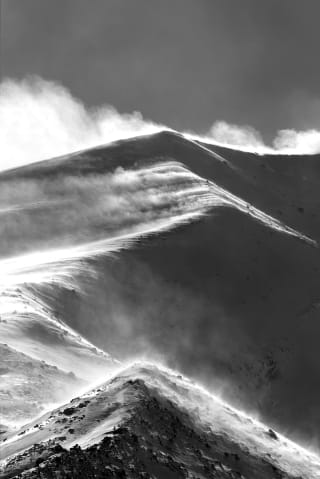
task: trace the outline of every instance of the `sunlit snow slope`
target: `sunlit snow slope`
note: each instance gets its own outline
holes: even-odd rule
[[[95,389],[30,423],[6,439],[1,445],[2,462],[0,466],[1,476],[10,478],[26,470],[24,477],[32,478],[69,477],[85,478],[90,477],[143,477],[147,476],[162,478],[205,477],[255,479],[284,478],[316,479],[320,477],[320,459],[258,422],[232,408],[185,378],[172,371],[146,363],[139,363],[118,371],[115,376]]]
[[[0,348],[1,367],[0,368],[0,431],[5,433],[6,429],[5,424],[12,425],[22,424],[43,411],[43,407],[49,408],[55,403],[65,401],[67,397],[72,398],[76,392],[83,391],[87,384],[75,377],[73,372],[68,373],[60,370],[55,366],[51,366],[44,361],[39,361],[21,353],[1,343]]]
[[[318,216],[319,158],[266,157],[200,144],[173,133],[163,133],[131,139],[0,173],[0,341],[35,360],[44,361],[64,372],[72,371],[79,379],[92,382],[102,379],[119,367],[119,363],[135,357],[159,358],[199,381],[240,407],[257,414],[292,437],[317,447],[320,423],[319,402],[320,398],[318,350],[319,324],[317,320],[320,282],[318,241],[320,234]]]

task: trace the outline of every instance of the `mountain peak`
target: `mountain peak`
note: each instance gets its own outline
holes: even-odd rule
[[[110,471],[110,477],[121,477],[122,471],[132,471],[132,477],[144,477],[138,474],[156,474],[160,478],[170,477],[175,478],[216,475],[222,479],[259,477],[268,479],[272,477],[293,478],[299,477],[309,479],[316,478],[320,463],[317,458],[253,419],[232,408],[176,372],[155,364],[141,362],[130,365],[96,388],[30,423],[15,434],[8,435],[1,444],[2,456],[2,478],[9,478],[25,471],[23,477],[35,478],[40,470],[42,478],[49,478],[52,470],[60,472],[60,477],[64,478],[71,466],[79,478],[91,477],[81,468],[81,464],[101,479],[105,470]]]

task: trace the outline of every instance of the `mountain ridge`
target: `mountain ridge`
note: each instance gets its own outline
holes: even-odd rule
[[[2,478],[9,478],[26,471],[21,477],[35,478],[40,473],[43,478],[55,477],[58,471],[61,478],[67,477],[71,469],[78,478],[103,477],[107,468],[111,477],[159,477],[208,477],[249,479],[254,478],[312,479],[317,478],[320,465],[319,459],[266,427],[217,399],[176,372],[148,363],[137,363],[129,366],[92,391],[87,393],[26,426],[2,444],[2,455],[10,454],[2,464]],[[32,446],[41,439],[42,446]]]
[[[320,237],[317,192],[320,181],[318,157],[310,158],[303,167],[303,158],[269,157],[200,145],[177,134],[163,133],[126,140],[0,173],[1,232],[6,241],[1,242],[1,335],[8,344],[65,369],[70,369],[92,381],[103,377],[124,362],[141,355],[150,360],[165,358],[167,364],[216,391],[237,408],[258,414],[266,424],[305,444],[319,445],[319,409],[318,314],[320,270],[319,249],[313,247]]]

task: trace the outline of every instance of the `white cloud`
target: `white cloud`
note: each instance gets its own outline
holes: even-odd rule
[[[314,154],[320,152],[320,131],[314,129],[302,131],[298,131],[291,129],[285,129],[279,131],[276,137],[273,142],[275,150],[292,154]]]
[[[265,147],[261,135],[257,130],[252,127],[248,126],[242,126],[228,123],[224,121],[218,121],[213,124],[208,133],[208,137],[218,143],[223,145],[255,150]]]
[[[117,140],[143,134],[153,133],[164,128],[151,122],[144,121],[141,114],[137,112],[130,114],[119,114],[113,107],[106,105],[96,109],[88,109],[61,86],[37,77],[18,82],[11,80],[4,81],[0,86],[0,169],[2,170],[87,148]]]
[[[21,81],[5,80],[0,86],[0,170],[6,169],[92,147],[117,140],[144,134],[149,134],[169,128],[143,119],[141,113],[120,114],[113,106],[105,105],[94,109],[85,107],[82,103],[71,95],[69,91],[60,85],[37,77],[33,77]],[[254,127],[231,124],[224,121],[216,121],[205,136],[200,136],[194,133],[183,132],[186,137],[230,147],[236,149],[261,153],[311,154],[320,152],[320,131],[314,129],[299,131],[285,129],[278,132],[270,147],[265,144],[260,133]]]
[[[313,154],[320,153],[320,131],[315,129],[297,131],[293,129],[287,129],[279,130],[269,146],[265,144],[259,131],[252,127],[245,125],[245,126],[230,124],[224,121],[217,121],[212,126],[207,134],[202,137],[191,135],[193,138],[211,143],[215,143],[219,145],[250,152],[255,152],[261,154],[267,153],[272,154]]]

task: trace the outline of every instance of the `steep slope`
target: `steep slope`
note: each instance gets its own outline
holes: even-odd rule
[[[4,304],[8,302],[8,283],[16,305],[4,313],[6,322],[1,324],[1,335],[9,344],[41,359],[49,352],[52,363],[56,350],[59,367],[84,369],[91,352],[97,358],[105,358],[99,372],[114,368],[115,362],[104,351],[121,360],[144,354],[148,357],[165,357],[169,364],[219,390],[233,402],[248,410],[254,410],[269,422],[297,438],[307,441],[319,439],[320,412],[318,407],[320,396],[318,349],[319,325],[318,317],[320,262],[317,244],[320,234],[318,216],[314,217],[317,206],[316,187],[319,183],[318,158],[293,159],[292,172],[289,158],[279,157],[279,167],[275,157],[261,157],[188,141],[180,135],[166,132],[117,143],[5,172],[0,175],[1,215],[0,232],[4,239],[0,247]],[[16,306],[17,302],[29,307],[27,315]],[[88,361],[87,376],[95,370],[94,363]],[[316,185],[312,188],[302,186],[303,182]],[[22,292],[16,291],[23,284]]]
[[[0,333],[1,341],[8,344],[22,353],[40,361],[44,360],[57,367],[66,371],[72,371],[80,377],[92,380],[96,379],[101,375],[105,375],[106,371],[115,367],[117,363],[108,354],[91,344],[63,322],[56,311],[52,309],[52,302],[41,296],[37,290],[30,284],[21,284],[14,286],[6,286],[5,284],[0,286]]]
[[[280,478],[285,479],[315,479],[320,477],[320,462],[318,458],[263,425],[235,410],[176,373],[148,364],[137,364],[127,368],[94,390],[49,413],[24,427],[15,435],[8,436],[1,446],[2,461],[1,478],[14,477],[24,471],[22,477],[33,478],[70,477],[84,478],[99,477],[131,477],[182,478],[191,477],[231,479],[239,478],[246,479]]]
[[[320,204],[319,194],[318,196],[320,176],[320,155],[259,155],[206,144],[211,150],[219,154],[232,164],[238,174],[239,178],[238,182],[233,182],[232,189],[234,193],[251,202],[268,213],[286,221],[292,226],[317,239],[320,234],[320,222],[318,213]],[[221,176],[220,183],[226,187],[230,186],[230,180]]]
[[[22,424],[43,412],[46,407],[70,398],[85,387],[85,382],[76,377],[72,372],[68,373],[60,370],[56,367],[48,364],[44,361],[39,361],[25,355],[9,347],[5,344],[0,344],[0,415],[0,429],[4,430],[12,424]]]
[[[318,404],[320,397],[318,350],[319,325],[319,260],[318,251],[277,233],[270,233],[245,216],[241,216],[229,210],[221,209],[195,223],[141,242],[138,246],[122,253],[118,258],[92,262],[99,273],[99,280],[91,286],[83,286],[88,298],[96,292],[95,301],[84,301],[66,295],[64,304],[67,311],[77,310],[79,314],[70,324],[84,334],[83,317],[93,326],[87,334],[91,341],[119,357],[139,355],[140,351],[166,358],[171,365],[178,365],[184,372],[220,388],[231,400],[248,409],[257,411],[270,422],[299,437],[317,437],[320,423]]]

